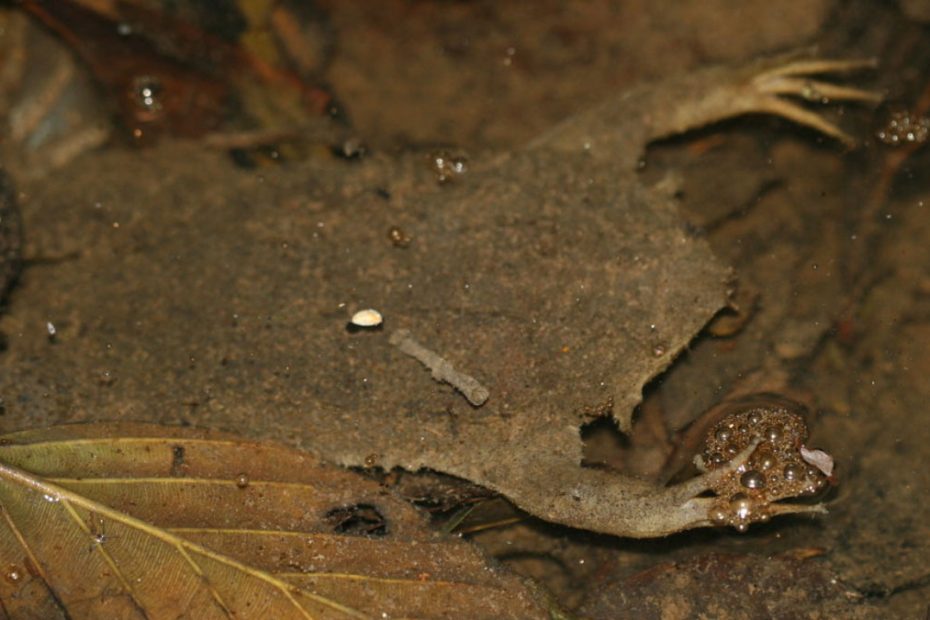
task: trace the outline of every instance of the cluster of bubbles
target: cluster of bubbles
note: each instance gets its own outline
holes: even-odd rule
[[[148,75],[134,77],[130,95],[133,103],[139,112],[145,115],[147,119],[151,120],[159,116],[163,110],[163,104],[164,88],[162,82],[157,77]]]
[[[454,154],[445,150],[438,150],[430,154],[431,167],[436,175],[437,181],[441,184],[445,184],[457,180],[464,176],[468,168],[468,158],[463,154]]]
[[[744,532],[750,523],[767,521],[773,512],[772,503],[785,498],[812,495],[824,489],[830,480],[820,469],[804,460],[801,449],[807,437],[807,428],[800,405],[775,397],[755,398],[735,403],[729,412],[711,430],[706,438],[703,450],[695,459],[697,466],[704,471],[711,471],[725,465],[745,449],[756,443],[756,447],[745,463],[715,484],[713,490],[719,499],[718,505],[711,511],[711,519],[719,525],[730,525]]]
[[[911,143],[921,144],[926,142],[930,136],[930,117],[905,110],[895,110],[890,113],[885,123],[876,133],[879,140],[888,145],[895,146]]]

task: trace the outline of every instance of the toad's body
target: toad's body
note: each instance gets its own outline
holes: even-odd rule
[[[623,536],[649,537],[712,524],[730,523],[744,530],[748,523],[778,514],[823,510],[818,506],[770,503],[807,492],[825,483],[815,470],[805,469],[810,477],[767,494],[754,488],[751,502],[738,481],[759,453],[777,448],[756,428],[753,439],[696,478],[677,486],[662,487],[603,471],[579,468],[578,412],[564,411],[587,396],[587,403],[601,396],[622,429],[627,431],[640,388],[680,350],[701,325],[664,325],[666,308],[693,307],[693,317],[718,308],[719,298],[686,289],[677,298],[671,278],[723,279],[712,257],[674,255],[687,242],[679,227],[670,187],[643,188],[634,172],[648,142],[744,113],[776,114],[846,142],[845,134],[809,110],[781,97],[793,95],[820,102],[828,100],[875,101],[873,94],[808,78],[814,74],[853,70],[870,63],[809,60],[790,62],[764,61],[741,68],[713,68],[639,89],[569,119],[503,162],[498,173],[476,180],[458,201],[475,209],[496,212],[492,229],[475,227],[464,233],[460,209],[432,216],[431,226],[421,236],[436,239],[437,226],[453,245],[486,243],[488,258],[468,271],[470,298],[462,298],[452,282],[446,298],[461,300],[458,314],[448,320],[465,334],[482,329],[495,333],[490,345],[449,337],[450,328],[429,334],[445,350],[467,350],[493,380],[489,405],[496,414],[515,412],[526,421],[510,420],[509,436],[478,430],[468,460],[445,454],[412,463],[438,468],[499,490],[529,512],[550,520]],[[556,361],[529,362],[519,356],[519,346],[528,340],[537,350],[554,351],[571,342],[571,353]],[[625,368],[649,368],[649,355],[663,358],[649,376],[618,378]],[[779,405],[743,415],[772,419],[791,414]],[[802,432],[776,447],[796,460]],[[438,261],[437,273],[455,274],[456,264],[446,264],[434,252],[423,260]],[[605,230],[605,242],[595,238],[571,245],[572,236],[591,235],[588,231]],[[509,290],[534,301],[529,306],[507,300]],[[627,324],[620,331],[610,322],[622,307]],[[621,244],[607,239],[607,231],[624,231]],[[527,259],[513,260],[525,246],[536,250]],[[663,272],[662,260],[676,266],[674,275]],[[515,186],[500,179],[508,177],[528,180]],[[520,453],[523,444],[533,451],[533,460]],[[509,451],[519,453],[512,461],[499,455]],[[593,367],[584,361],[596,357],[603,365]],[[431,327],[409,322],[415,332]],[[498,352],[505,342],[510,360]],[[663,247],[663,254],[655,258],[654,247]],[[746,476],[750,484],[758,483],[758,476]]]

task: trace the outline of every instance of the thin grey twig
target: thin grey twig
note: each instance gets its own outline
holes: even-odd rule
[[[447,383],[463,394],[468,401],[476,407],[484,404],[489,397],[489,390],[473,377],[458,371],[447,361],[437,354],[427,349],[414,340],[410,335],[409,330],[402,329],[394,331],[388,340],[391,344],[398,347],[402,352],[414,358],[430,369],[432,377],[437,381]]]

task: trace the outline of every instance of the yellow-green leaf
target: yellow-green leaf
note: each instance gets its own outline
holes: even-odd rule
[[[310,455],[273,444],[244,441],[211,432],[143,425],[70,425],[0,437],[0,604],[10,618],[446,618],[528,618],[548,615],[532,593],[520,580],[491,566],[468,543],[432,534],[418,512],[374,483],[352,472],[321,465]]]

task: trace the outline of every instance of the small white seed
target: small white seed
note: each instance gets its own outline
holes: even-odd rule
[[[357,312],[352,316],[351,321],[352,324],[359,327],[374,327],[379,325],[384,321],[381,313],[373,309],[365,309]]]

